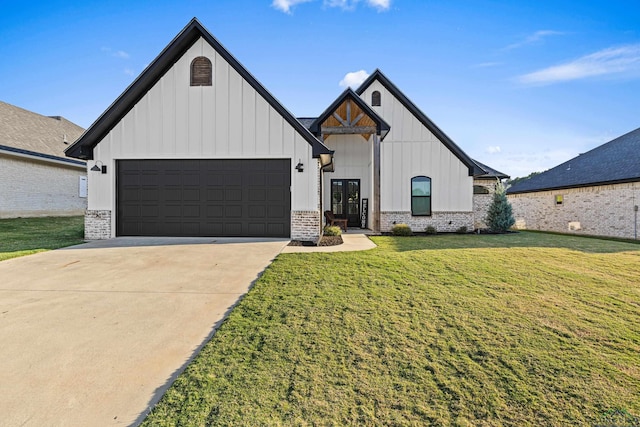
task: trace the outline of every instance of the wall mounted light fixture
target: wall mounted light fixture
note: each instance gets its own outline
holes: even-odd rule
[[[96,172],[101,172],[102,174],[106,174],[107,172],[107,166],[105,165],[100,161],[96,161],[94,165],[90,170]],[[100,166],[97,165],[100,164]]]
[[[295,167],[295,169],[299,172],[303,172],[304,168],[304,166],[300,159],[298,163]]]

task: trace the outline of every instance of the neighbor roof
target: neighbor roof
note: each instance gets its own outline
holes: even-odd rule
[[[509,188],[507,192],[511,194],[578,187],[638,181],[640,180],[640,127],[607,143],[593,149],[549,170],[524,181],[520,182]]]
[[[265,99],[313,148],[313,156],[317,157],[321,154],[334,154],[305,127],[239,63],[197,19],[193,18],[189,23],[114,102],[66,152],[66,156],[84,159],[93,159],[93,149],[158,81],[193,44],[201,37],[205,40]]]
[[[74,141],[83,133],[84,129],[60,116],[48,117],[0,101],[0,150],[7,152],[32,156],[46,159],[83,164],[65,157],[64,151],[69,147],[68,143]]]
[[[401,102],[402,105],[406,108],[426,127],[461,161],[468,167],[470,176],[481,175],[486,173],[461,149],[439,128],[407,97],[377,68],[360,86],[354,93],[361,95],[374,81],[378,81]]]

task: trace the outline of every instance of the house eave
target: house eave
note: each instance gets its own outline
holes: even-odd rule
[[[507,190],[507,194],[521,194],[563,190],[578,188],[582,188],[599,186],[619,184],[638,182],[640,182],[640,177],[634,177],[636,178],[620,179],[618,180],[600,181],[588,183],[575,184],[569,185],[540,188],[515,191]]]
[[[0,153],[16,157],[26,158],[38,161],[82,169],[86,169],[86,163],[82,161],[69,159],[62,157],[21,149],[0,145]]]

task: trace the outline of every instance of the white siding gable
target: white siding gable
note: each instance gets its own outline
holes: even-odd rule
[[[420,175],[430,177],[432,181],[432,212],[472,212],[473,178],[468,175],[468,167],[459,159],[390,92],[379,81],[374,81],[360,96],[370,106],[372,92],[379,91],[381,95],[381,105],[371,108],[389,124],[391,129],[381,144],[381,211],[409,212],[411,208],[411,178]]]
[[[305,173],[292,173],[292,210],[318,210],[318,189],[317,160],[312,158],[312,146],[210,45],[201,37],[122,119],[94,149],[94,159],[110,167],[108,175],[94,173],[89,175],[90,209],[115,211],[115,164],[117,159],[238,158],[290,158],[293,167],[300,160],[305,164]],[[213,71],[213,86],[190,86],[190,63],[197,56],[205,56],[211,60]]]

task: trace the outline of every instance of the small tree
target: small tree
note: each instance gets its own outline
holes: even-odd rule
[[[506,189],[502,182],[498,182],[496,185],[496,189],[494,194],[492,203],[489,208],[486,219],[486,222],[492,231],[502,233],[506,232],[515,222],[512,212],[512,207],[507,198],[506,193]]]

